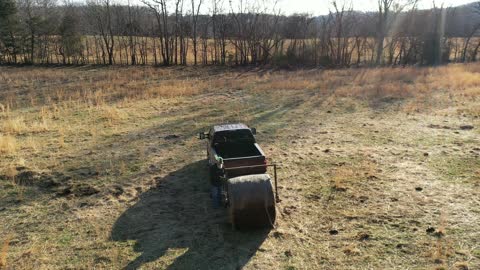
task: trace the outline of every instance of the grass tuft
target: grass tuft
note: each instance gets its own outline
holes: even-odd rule
[[[7,269],[7,260],[8,252],[10,241],[10,237],[6,237],[8,238],[3,242],[2,248],[0,252],[0,269]]]
[[[2,128],[2,132],[12,134],[22,134],[26,129],[26,125],[24,120],[22,116],[17,118],[9,118],[3,121]]]
[[[15,137],[14,137],[10,135],[0,135],[0,153],[4,154],[9,155],[15,154],[17,149],[17,145]]]
[[[99,108],[100,118],[101,118],[105,120],[110,124],[112,124],[117,123],[117,122],[127,118],[127,114],[122,110],[114,106],[102,106]]]

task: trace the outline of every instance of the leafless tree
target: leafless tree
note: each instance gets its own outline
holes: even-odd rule
[[[480,20],[477,20],[479,21],[475,24],[471,28],[466,37],[464,43],[464,47],[462,53],[462,62],[466,62],[468,60],[467,56],[469,47],[473,37],[480,32]],[[480,48],[480,40],[478,43],[471,52],[470,60],[471,58],[471,60],[475,61],[477,55]],[[477,3],[475,3],[475,8],[473,13],[472,16],[475,16],[480,17],[480,1]]]
[[[389,33],[393,22],[398,14],[402,12],[406,7],[411,6],[416,6],[417,0],[377,0],[377,4],[378,8],[377,13],[377,25],[376,29],[377,33],[376,40],[375,64],[378,65],[382,64],[384,60],[384,43],[388,33]]]
[[[201,7],[203,3],[203,0],[191,0],[191,9],[192,7],[191,14],[192,35],[193,48],[194,64],[196,66],[198,62],[197,58],[198,52],[198,45],[197,28],[199,15]]]
[[[112,65],[114,64],[114,55],[115,39],[115,35],[113,31],[113,19],[112,4],[110,0],[90,0],[88,3],[88,12],[89,20],[92,25],[96,31],[100,36],[102,43],[100,46],[102,50],[102,56],[103,64],[107,64]]]
[[[163,61],[163,63],[166,67],[172,63],[172,54],[171,52],[173,47],[171,43],[172,43],[171,35],[169,30],[168,15],[167,4],[167,0],[142,0],[142,2],[150,8],[150,10],[154,12],[156,18],[158,30],[159,31],[160,47],[161,54]]]

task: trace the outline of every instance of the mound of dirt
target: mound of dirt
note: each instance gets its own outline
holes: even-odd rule
[[[49,189],[57,187],[63,182],[69,181],[70,177],[58,172],[49,173],[43,172],[38,172],[30,170],[25,167],[17,167],[17,171],[20,172],[15,176],[14,181],[17,185],[28,186],[33,186],[46,189]]]
[[[40,178],[40,174],[36,172],[27,170],[19,173],[15,176],[14,182],[18,185],[29,186],[33,186]]]
[[[99,193],[101,191],[96,187],[88,184],[82,183],[80,184],[69,184],[58,189],[56,193],[57,196],[61,197],[70,195],[74,195],[76,197],[85,197],[94,195]]]
[[[117,197],[123,194],[124,192],[124,190],[122,186],[118,185],[116,185],[112,186],[109,190],[109,193],[116,197]]]

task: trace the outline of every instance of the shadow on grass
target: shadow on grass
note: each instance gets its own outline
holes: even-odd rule
[[[136,241],[133,251],[141,253],[138,257],[126,265],[124,269],[136,269],[147,263],[159,260],[155,266],[170,269],[240,269],[247,263],[267,237],[270,230],[247,232],[234,231],[226,221],[226,211],[222,209],[213,209],[209,194],[208,176],[205,161],[198,161],[169,174],[165,177],[158,179],[155,187],[141,195],[140,199],[136,204],[125,211],[116,221],[111,232],[111,238],[115,241],[123,241],[132,240]]]

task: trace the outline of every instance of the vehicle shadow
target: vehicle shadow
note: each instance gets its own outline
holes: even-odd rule
[[[132,240],[136,241],[133,251],[142,253],[127,265],[123,269],[136,269],[147,263],[155,261],[154,268],[179,269],[240,269],[247,263],[268,236],[270,230],[265,230],[245,232],[234,231],[227,221],[225,209],[214,209],[209,194],[208,176],[205,161],[197,161],[169,174],[165,177],[158,179],[155,187],[141,195],[140,200],[134,205],[125,211],[116,221],[111,232],[111,238],[115,241],[123,241]]]

